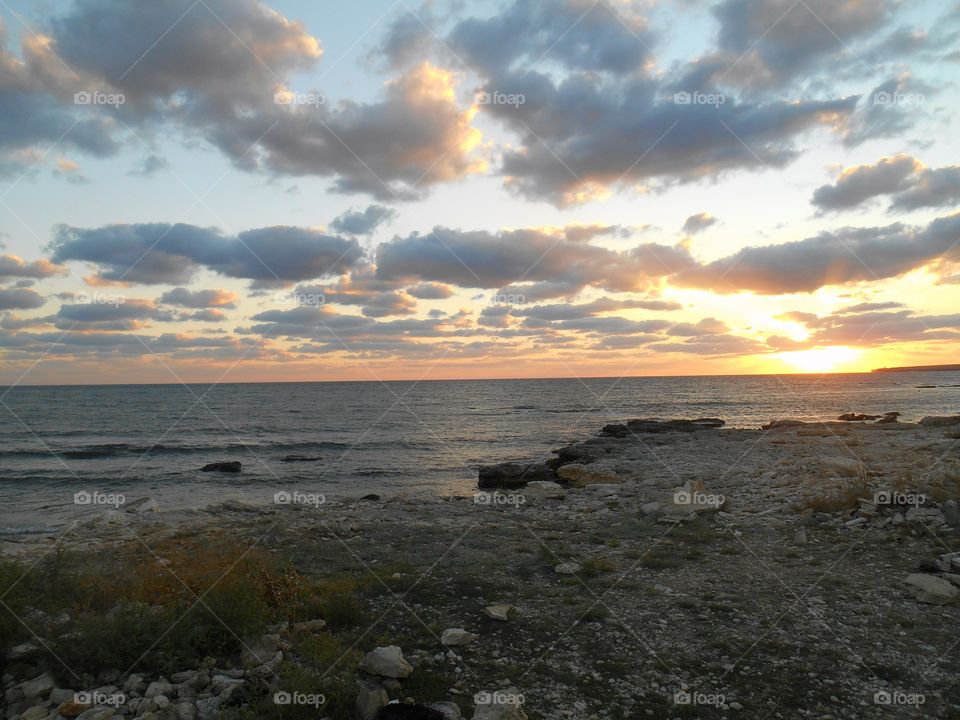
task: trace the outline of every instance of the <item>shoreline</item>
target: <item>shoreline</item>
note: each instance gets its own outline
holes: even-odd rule
[[[329,497],[322,504],[278,504],[259,507],[230,502],[186,517],[158,508],[106,517],[75,527],[59,544],[96,578],[109,567],[128,568],[132,579],[114,587],[112,603],[137,592],[138,582],[188,582],[208,552],[255,557],[294,572],[312,610],[271,611],[262,631],[230,637],[211,660],[185,655],[168,671],[159,661],[145,670],[101,667],[69,685],[70,675],[45,651],[44,644],[63,649],[41,622],[30,653],[10,665],[7,696],[48,671],[54,686],[76,692],[132,686],[124,713],[98,717],[234,719],[298,716],[273,704],[274,692],[325,694],[318,718],[375,718],[383,701],[411,699],[446,718],[607,718],[684,715],[697,698],[716,703],[703,711],[737,718],[794,717],[801,709],[817,717],[887,717],[882,693],[923,698],[925,717],[954,717],[960,710],[960,693],[952,682],[952,628],[960,618],[960,568],[953,574],[948,550],[960,550],[959,418],[922,423],[780,423],[767,430],[667,427],[626,423],[554,453],[556,478],[475,491],[474,497],[388,496],[366,500]],[[14,543],[24,564],[60,554],[51,538]],[[198,595],[230,566],[222,560],[197,587]],[[54,710],[49,689],[44,695],[15,702]],[[97,610],[67,611],[71,618],[110,611],[110,601]],[[250,577],[237,579],[237,593],[250,595]],[[491,698],[521,697],[523,703],[496,703]],[[269,648],[251,661],[248,649]],[[191,636],[185,625],[172,634]],[[148,684],[161,683],[150,698]]]

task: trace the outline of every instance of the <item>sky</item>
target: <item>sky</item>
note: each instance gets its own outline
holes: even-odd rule
[[[955,118],[960,98],[960,3],[941,0],[595,0],[306,3],[289,0],[1,0],[0,5],[0,384],[276,381],[671,375],[868,371],[877,367],[958,362],[960,341],[960,147]]]

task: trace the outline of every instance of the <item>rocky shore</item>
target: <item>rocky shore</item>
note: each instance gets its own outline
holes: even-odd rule
[[[298,498],[261,508],[229,501],[198,513],[168,514],[148,500],[79,524],[54,537],[22,537],[6,543],[1,571],[4,716],[11,720],[93,719],[196,720],[261,718],[473,718],[477,720],[659,718],[954,718],[960,716],[960,642],[955,631],[960,615],[960,416],[901,423],[894,412],[877,418],[848,412],[834,423],[775,421],[757,430],[725,429],[721,419],[613,421],[592,439],[559,448],[548,458],[480,468],[477,493],[463,497]]]

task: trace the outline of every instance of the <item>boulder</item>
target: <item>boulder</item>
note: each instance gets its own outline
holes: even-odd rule
[[[377,720],[381,709],[388,704],[389,700],[386,690],[382,686],[377,683],[368,682],[361,685],[355,704],[357,717],[361,720]]]
[[[582,487],[592,484],[618,484],[624,482],[615,473],[593,468],[589,466],[578,463],[573,463],[562,466],[558,469],[557,474],[561,479],[566,480],[572,487]]]
[[[536,499],[552,499],[561,500],[565,498],[564,487],[553,481],[533,481],[528,483],[524,489],[524,494],[527,498]]]
[[[933,575],[921,573],[913,573],[906,578],[906,582],[910,587],[912,593],[917,600],[924,603],[941,605],[952,602],[960,595],[960,591],[947,580]]]
[[[555,574],[563,575],[575,575],[580,572],[581,568],[580,564],[572,561],[568,561],[559,564],[554,567]]]
[[[219,712],[221,701],[220,697],[209,697],[196,701],[197,717],[201,720],[214,720]]]
[[[31,680],[23,682],[20,687],[25,698],[29,700],[46,696],[55,686],[54,678],[50,675],[45,673]]]
[[[511,613],[515,614],[517,610],[514,606],[507,604],[496,604],[485,607],[485,614],[489,617],[496,620],[503,621],[509,620]]]
[[[610,436],[620,438],[626,437],[630,432],[626,424],[608,424],[602,427],[601,434],[603,436]]]
[[[366,655],[361,666],[363,670],[372,675],[399,679],[408,677],[413,671],[412,665],[404,659],[401,648],[397,646],[377,647]]]
[[[926,427],[948,427],[956,425],[960,425],[960,415],[955,415],[951,416],[929,416],[925,417],[920,420],[920,425]]]
[[[436,702],[429,704],[428,707],[439,712],[444,720],[460,720],[461,716],[461,712],[459,706],[451,702]]]
[[[210,472],[214,471],[221,472],[240,473],[242,465],[240,461],[222,461],[207,464],[201,468],[201,471],[206,472]]]
[[[177,686],[171,683],[162,680],[160,681],[155,681],[150,683],[143,695],[147,698],[153,698],[159,695],[163,695],[169,697],[177,695]]]
[[[441,638],[441,643],[445,646],[464,646],[469,644],[479,638],[479,635],[467,632],[464,628],[450,628],[443,631]]]
[[[905,520],[908,522],[927,525],[938,526],[946,524],[946,518],[940,509],[923,507],[911,507],[905,514]]]
[[[556,479],[556,475],[549,468],[542,464],[501,463],[493,466],[484,466],[479,468],[478,485],[479,489],[514,489],[523,487],[531,481],[552,481]]]

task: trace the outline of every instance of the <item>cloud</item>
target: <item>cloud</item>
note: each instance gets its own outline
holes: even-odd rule
[[[805,340],[798,342],[775,336],[767,341],[772,345],[794,350],[831,345],[846,345],[866,347],[905,342],[946,341],[960,341],[960,314],[934,315],[918,315],[913,310],[905,308],[890,312],[884,312],[867,309],[862,312],[851,312],[849,307],[845,312],[819,317],[815,315],[806,317],[803,322],[813,333]]]
[[[224,307],[233,308],[238,298],[236,294],[224,289],[208,289],[193,291],[183,287],[178,287],[161,295],[158,302],[189,308],[211,308]]]
[[[128,172],[128,175],[139,177],[151,177],[161,170],[167,168],[167,163],[162,157],[152,154],[140,160],[135,168]]]
[[[101,301],[61,305],[56,317],[56,327],[66,330],[95,330],[99,331],[132,330],[150,326],[146,321],[153,320],[169,322],[177,318],[171,313],[159,308],[150,300],[118,297],[106,297]]]
[[[51,246],[58,262],[72,260],[89,262],[99,267],[98,280],[154,284],[183,284],[188,282],[201,267],[229,277],[248,279],[268,286],[338,274],[358,262],[363,254],[357,242],[306,228],[278,226],[248,230],[231,237],[215,229],[183,224],[154,223],[150,224],[116,225],[85,229],[62,225],[55,228],[55,238]]]
[[[805,240],[761,247],[747,247],[730,256],[680,273],[670,281],[675,285],[707,289],[720,293],[750,291],[763,294],[782,294],[814,291],[824,286],[875,281],[898,276],[921,267],[954,260],[960,256],[960,213],[937,218],[923,228],[896,223],[882,227],[864,228],[843,228],[830,233],[826,231]]]
[[[40,295],[32,290],[28,289],[17,288],[15,289],[0,289],[0,310],[29,309],[39,308],[45,303],[45,299]]]
[[[408,315],[413,313],[416,307],[416,302],[410,295],[400,289],[396,283],[377,278],[372,267],[363,266],[355,269],[351,274],[341,276],[335,285],[300,285],[290,296],[292,300],[301,304],[335,304],[360,306],[362,314],[369,317],[381,317],[393,315]]]
[[[221,322],[226,320],[226,314],[220,310],[214,309],[205,309],[183,316],[182,319],[193,320],[204,322]]]
[[[67,268],[51,262],[46,259],[40,259],[29,263],[16,255],[4,254],[0,256],[0,280],[6,280],[12,278],[24,278],[41,279],[59,275],[64,275],[68,272]]]
[[[690,216],[686,219],[682,227],[682,232],[688,235],[693,235],[701,232],[705,230],[716,223],[717,219],[708,213],[702,212]]]
[[[907,188],[910,184],[910,178],[922,169],[923,164],[906,154],[899,154],[892,157],[884,157],[872,165],[866,164],[844,169],[834,184],[821,186],[815,190],[811,202],[822,210],[839,210],[853,208],[877,196],[898,192]]]
[[[483,231],[465,231],[436,227],[429,233],[398,237],[378,247],[376,257],[378,278],[397,281],[435,281],[467,287],[501,289],[502,293],[523,295],[529,298],[566,295],[588,286],[614,291],[645,291],[657,285],[664,276],[692,265],[694,261],[686,249],[646,242],[622,253],[569,238],[563,229],[534,229],[504,230],[494,233]]]
[[[346,212],[337,217],[331,224],[332,229],[344,233],[354,235],[370,235],[383,223],[396,217],[396,210],[375,204],[368,206],[364,212],[352,211]]]
[[[845,169],[834,184],[821,186],[813,194],[812,203],[823,210],[841,210],[856,207],[873,198],[886,195],[891,196],[890,211],[909,211],[925,207],[948,207],[960,204],[960,166],[948,166],[937,169],[926,168],[921,162],[905,154],[900,154],[893,157],[882,158],[874,164],[865,164]]]
[[[454,288],[449,285],[443,283],[425,282],[406,289],[407,294],[419,299],[432,300],[445,299],[452,296],[455,292]]]

